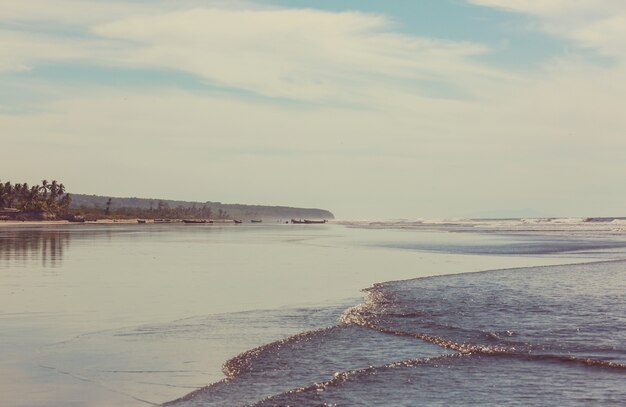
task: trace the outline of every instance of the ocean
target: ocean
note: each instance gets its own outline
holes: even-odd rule
[[[0,361],[1,406],[268,406],[563,405],[623,405],[626,398],[626,225],[622,219],[602,219],[541,219],[363,222],[321,225],[114,225],[0,226],[0,343],[4,356]]]

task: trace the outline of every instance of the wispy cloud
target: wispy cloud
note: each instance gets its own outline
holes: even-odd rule
[[[525,14],[537,18],[541,29],[548,33],[568,39],[584,47],[592,48],[605,55],[618,58],[623,61],[626,56],[626,2],[619,0],[545,0],[537,1],[515,0],[470,0],[472,4],[499,8],[510,11]]]
[[[372,102],[381,94],[406,93],[439,97],[463,97],[470,93],[467,84],[486,78],[506,77],[504,73],[475,62],[472,57],[488,52],[488,48],[481,44],[402,35],[394,31],[394,23],[388,17],[354,12],[335,13],[305,9],[283,9],[246,6],[242,8],[197,8],[180,11],[169,11],[166,7],[139,14],[139,7],[130,7],[123,18],[120,4],[114,2],[109,10],[100,3],[93,3],[94,9],[84,21],[67,21],[61,14],[53,13],[48,17],[65,24],[83,24],[83,28],[91,37],[54,38],[54,32],[6,32],[3,37],[4,51],[0,56],[0,69],[26,69],[36,63],[60,61],[90,61],[117,66],[172,69],[194,74],[210,83],[250,91],[264,96],[329,103],[356,103]],[[43,16],[23,8],[9,10],[13,19],[32,23]],[[79,8],[84,9],[89,2],[81,2]]]

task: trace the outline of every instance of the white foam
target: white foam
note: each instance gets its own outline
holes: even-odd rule
[[[413,220],[391,220],[363,223],[350,222],[350,226],[383,229],[387,228],[392,229],[416,229],[469,230],[478,231],[483,230],[509,232],[535,232],[592,233],[601,233],[605,232],[618,233],[626,231],[626,219],[596,219],[588,217],[562,217],[558,218],[532,218],[510,219],[471,219],[449,218],[420,218]]]
[[[590,218],[556,218],[551,221],[552,223],[563,224],[573,224],[584,223],[588,222]]]

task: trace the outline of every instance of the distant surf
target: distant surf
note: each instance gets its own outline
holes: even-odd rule
[[[509,233],[528,232],[546,232],[601,233],[621,233],[626,231],[626,217],[590,217],[556,218],[510,218],[488,219],[465,219],[457,218],[401,220],[377,221],[344,221],[336,222],[349,227],[380,229],[413,229],[486,232],[505,232]]]

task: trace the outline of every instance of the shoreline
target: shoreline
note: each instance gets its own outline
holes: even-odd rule
[[[184,397],[195,389],[223,379],[222,363],[242,353],[301,331],[298,319],[288,329],[277,319],[256,317],[278,315],[286,309],[290,321],[306,308],[315,310],[349,300],[362,301],[362,289],[379,282],[493,269],[566,263],[566,258],[536,257],[482,256],[400,250],[384,246],[385,242],[437,240],[444,236],[446,242],[491,241],[491,236],[437,235],[427,232],[409,236],[405,232],[345,228],[331,225],[332,233],[326,228],[267,228],[265,233],[232,233],[238,228],[221,228],[220,233],[195,233],[199,229],[183,227],[163,228],[169,233],[151,233],[162,229],[99,227],[82,229],[64,227],[64,233],[42,233],[32,242],[8,245],[5,263],[0,262],[0,268],[26,267],[30,272],[7,273],[0,294],[6,300],[0,345],[13,351],[10,363],[0,364],[0,378],[10,406],[27,403],[44,405],[54,395],[62,401],[73,399],[94,407],[105,405],[133,406],[139,398],[156,404]],[[34,231],[67,221],[12,222],[16,225],[30,225]],[[373,241],[380,243],[375,249],[365,243]],[[44,390],[38,393],[28,392],[35,386]],[[232,316],[240,311],[239,325]],[[111,218],[97,223],[115,224]],[[88,379],[75,383],[70,377]],[[89,382],[101,383],[105,388],[93,386]],[[42,365],[55,368],[42,372]],[[107,228],[114,233],[99,233]]]
[[[153,219],[133,218],[131,219],[101,219],[94,221],[75,222],[66,220],[28,220],[24,221],[14,220],[0,220],[0,227],[5,226],[19,226],[58,225],[105,224],[107,225],[112,224],[122,224],[126,225],[131,224],[157,224],[161,225],[174,224],[182,224],[184,223],[182,219],[176,219],[169,222],[157,222]],[[237,224],[234,220],[227,219],[225,220],[221,219],[219,220],[212,220],[212,223],[206,223],[209,224]],[[139,220],[144,220],[145,222],[139,222]],[[274,223],[265,223],[269,225]]]
[[[138,219],[124,219],[120,220],[108,219],[104,219],[100,220],[94,221],[77,222],[73,222],[66,220],[28,220],[24,221],[14,220],[0,220],[0,226],[15,226],[22,225],[26,226],[33,225],[59,225],[82,224],[129,224],[138,223]]]

